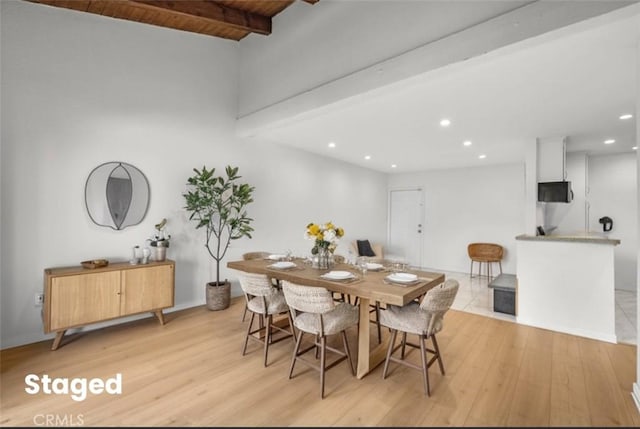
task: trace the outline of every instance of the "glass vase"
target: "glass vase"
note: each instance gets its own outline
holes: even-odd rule
[[[320,248],[317,255],[318,259],[317,260],[317,264],[319,269],[328,269],[330,268],[332,256],[330,251],[328,249],[324,248]]]

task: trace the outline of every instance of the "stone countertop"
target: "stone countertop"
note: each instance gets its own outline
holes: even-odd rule
[[[621,240],[616,239],[612,239],[596,233],[577,233],[579,234],[565,235],[550,235],[538,236],[523,234],[516,236],[516,240],[535,241],[547,241],[568,242],[585,243],[596,244],[619,245]]]

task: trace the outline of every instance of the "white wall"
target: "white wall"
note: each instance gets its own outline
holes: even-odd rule
[[[239,111],[241,116],[323,84],[348,75],[377,63],[487,20],[495,16],[525,5],[527,1],[492,2],[464,1],[449,2],[431,1],[342,1],[324,0],[312,5],[302,2],[296,2],[273,19],[273,32],[268,38],[258,35],[250,35],[241,42],[240,94]]]
[[[516,241],[514,237],[524,232],[525,189],[524,164],[519,163],[461,169],[439,170],[415,173],[391,175],[388,182],[389,189],[407,187],[420,186],[424,189],[425,201],[425,221],[423,231],[423,266],[436,269],[461,272],[469,272],[469,260],[467,252],[467,244],[474,242],[492,242],[502,245],[505,249],[505,256],[502,264],[504,273],[516,273]]]
[[[589,214],[589,227],[590,231],[603,233],[602,225],[597,221],[604,216],[609,216],[613,221],[612,231],[605,233],[608,237],[620,239],[620,245],[615,247],[615,287],[619,289],[636,290],[638,236],[637,211],[637,169],[635,152],[611,155],[590,156],[588,165],[589,177],[589,187],[588,200],[590,205]]]
[[[256,229],[253,240],[235,241],[225,261],[238,258],[245,250],[280,250],[288,247],[301,254],[312,247],[303,237],[307,222],[331,220],[346,229],[345,242],[362,234],[385,236],[386,224],[386,175],[261,142],[243,141],[234,137],[237,108],[238,43],[21,1],[0,1],[2,67],[1,166],[1,344],[2,348],[44,339],[39,307],[34,307],[34,294],[42,290],[44,268],[76,264],[90,258],[129,259],[131,246],[143,243],[153,232],[153,225],[166,216],[173,239],[167,257],[176,260],[176,309],[204,303],[204,284],[213,278],[212,264],[203,246],[202,233],[189,224],[181,195],[193,167],[237,165],[245,179],[256,187],[255,202],[249,210]],[[123,160],[143,170],[151,185],[151,203],[144,223],[118,232],[91,223],[84,206],[84,185],[89,172],[101,162]],[[235,273],[224,268],[221,276],[232,279]],[[240,293],[235,284],[233,294]]]

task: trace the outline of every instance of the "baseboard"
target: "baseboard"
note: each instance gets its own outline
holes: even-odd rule
[[[637,382],[633,384],[633,389],[631,393],[634,400],[636,406],[640,414],[640,386]]]
[[[616,344],[617,342],[617,337],[614,331],[613,334],[601,332],[597,332],[563,326],[553,325],[547,325],[543,323],[533,322],[520,316],[516,316],[516,322],[519,324],[545,329],[557,332],[567,333],[568,334],[603,341]]]
[[[80,328],[69,329],[66,335],[71,335],[75,333],[91,331],[138,320],[150,317],[150,312],[140,313],[140,314],[113,319],[108,321],[91,324]],[[1,350],[44,341],[51,340],[55,337],[55,333],[46,334],[42,333],[30,333],[17,337],[13,337],[8,339],[2,338]],[[168,309],[162,310],[165,314],[183,310],[190,308],[205,305],[204,300],[180,304]]]

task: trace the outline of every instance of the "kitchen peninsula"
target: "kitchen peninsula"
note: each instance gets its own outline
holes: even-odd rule
[[[517,321],[522,324],[615,343],[616,339],[615,328],[614,253],[614,248],[621,242],[595,233],[585,233],[573,235],[547,235],[543,236],[521,235],[517,236]]]

